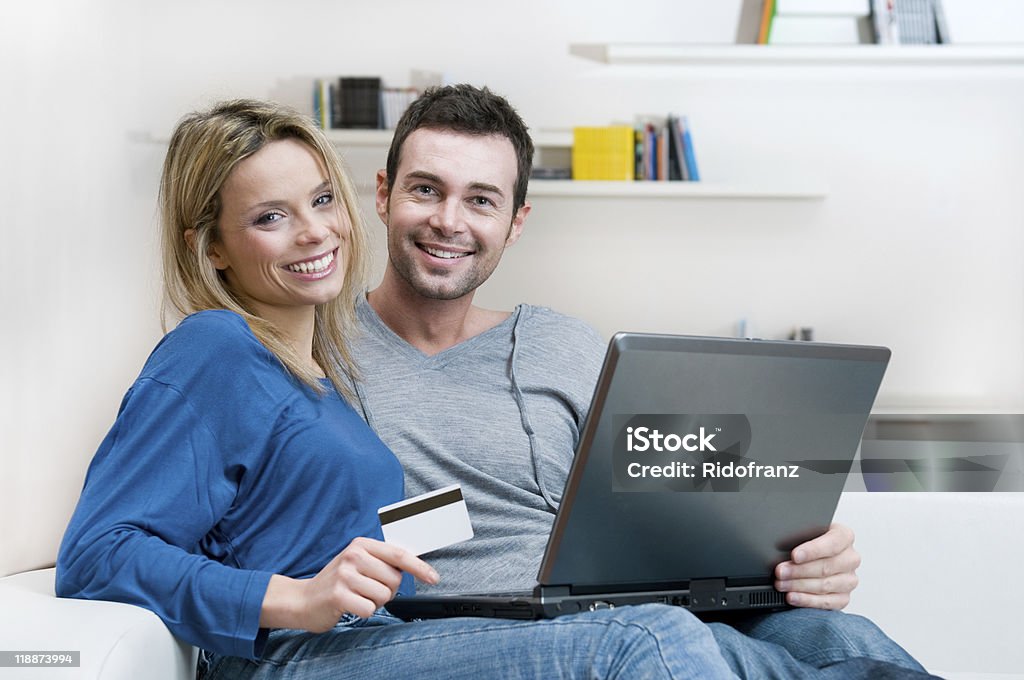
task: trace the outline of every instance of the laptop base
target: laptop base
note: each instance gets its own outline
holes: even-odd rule
[[[404,620],[459,617],[482,617],[529,620],[544,619],[583,612],[637,604],[656,603],[685,607],[699,617],[710,617],[720,613],[746,611],[767,611],[786,608],[785,595],[769,585],[745,586],[726,586],[724,579],[707,579],[691,582],[688,588],[655,591],[572,594],[567,587],[539,586],[532,592],[526,591],[517,594],[435,595],[422,595],[396,598],[386,605],[387,611]]]

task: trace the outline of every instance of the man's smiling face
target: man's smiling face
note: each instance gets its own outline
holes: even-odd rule
[[[488,278],[500,261],[504,249],[518,239],[528,207],[513,212],[513,190],[517,174],[517,159],[512,143],[505,137],[497,135],[475,135],[420,127],[404,140],[393,187],[388,187],[379,174],[376,201],[377,212],[387,226],[389,265],[408,287],[424,298],[443,300],[457,299],[471,293]]]

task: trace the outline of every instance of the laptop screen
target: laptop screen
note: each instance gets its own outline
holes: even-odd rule
[[[795,546],[824,532],[829,524],[888,361],[889,351],[885,348],[626,333],[612,339],[538,578],[540,584],[635,589],[686,583],[693,579],[725,578],[730,586],[770,583],[773,568]]]

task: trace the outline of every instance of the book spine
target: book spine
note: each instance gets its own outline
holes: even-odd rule
[[[321,101],[321,87],[320,80],[316,79],[313,83],[312,101],[313,115],[313,119],[319,124],[321,117],[322,102]]]
[[[775,8],[775,0],[765,0],[762,10],[761,20],[757,43],[764,45],[769,44],[772,20],[774,16]]]
[[[685,159],[690,177],[690,181],[700,181],[700,177],[693,145],[691,130],[687,116],[682,116],[684,151]]]
[[[683,130],[682,119],[678,117],[674,120],[673,133],[678,145],[679,152],[678,159],[680,166],[681,179],[684,181],[692,181],[686,159],[686,148]]]
[[[670,114],[667,119],[665,127],[666,133],[668,140],[668,164],[669,168],[668,179],[671,181],[681,181],[683,178],[682,168],[685,164],[682,154],[682,149],[678,140],[676,118],[674,115]]]
[[[735,42],[738,44],[757,44],[760,27],[760,19],[763,6],[763,0],[741,0],[741,5],[739,19],[735,36]]]

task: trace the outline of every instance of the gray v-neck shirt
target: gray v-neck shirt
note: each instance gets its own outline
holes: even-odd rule
[[[594,329],[583,322],[542,307],[520,304],[506,321],[437,355],[427,356],[391,331],[361,295],[356,308],[362,331],[353,348],[363,378],[357,389],[364,417],[404,465],[406,497],[456,483],[462,486],[475,534],[471,540],[424,556],[441,573],[441,583],[435,588],[419,585],[420,592],[459,592],[528,589],[535,585],[540,561],[604,356],[605,343]]]

